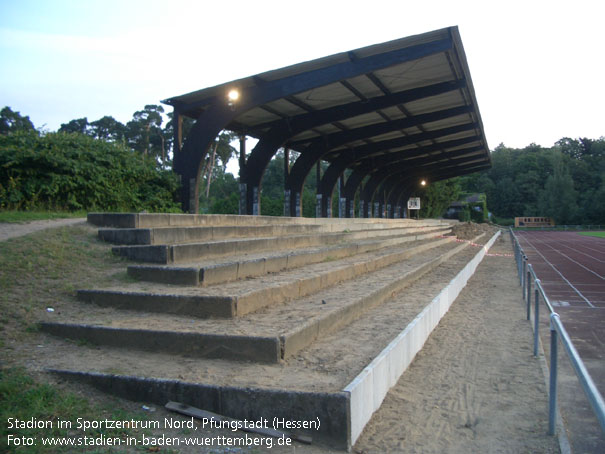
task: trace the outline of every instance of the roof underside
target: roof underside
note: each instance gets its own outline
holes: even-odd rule
[[[321,140],[330,144],[321,159],[329,161],[356,150],[371,150],[371,157],[397,154],[398,160],[409,161],[410,167],[443,165],[454,170],[447,176],[454,176],[459,165],[460,173],[468,173],[469,166],[480,170],[490,165],[490,155],[467,63],[457,27],[443,29],[330,56],[253,76],[168,99],[164,102],[173,106],[183,115],[196,119],[215,103],[225,103],[227,92],[235,87],[240,93],[242,102],[246,102],[247,93],[283,82],[280,94],[269,101],[250,105],[226,124],[223,128],[260,139],[280,125],[311,117],[323,118],[304,130],[297,129],[282,145],[302,153]],[[305,77],[320,77],[352,62],[383,58],[386,63],[366,72],[326,78],[326,83],[300,92],[293,81]],[[387,58],[406,49],[425,49],[419,58]],[[425,50],[440,43],[447,43],[431,52]],[[360,159],[348,166],[352,168],[364,164]],[[377,104],[377,108],[363,109],[362,104],[370,105]],[[350,110],[350,115],[343,114],[343,107]]]

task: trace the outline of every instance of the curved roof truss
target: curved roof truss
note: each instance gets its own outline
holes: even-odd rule
[[[466,59],[457,26],[439,30],[334,55],[241,79],[169,99],[164,102],[173,106],[176,119],[174,169],[181,176],[183,209],[197,211],[197,188],[202,163],[211,144],[222,129],[257,138],[258,142],[245,161],[240,158],[240,184],[246,196],[245,211],[249,214],[260,214],[260,190],[265,167],[281,147],[301,153],[286,178],[285,187],[290,215],[300,215],[301,194],[305,178],[320,159],[330,164],[317,190],[322,201],[322,215],[329,215],[329,201],[337,179],[348,169],[353,169],[351,184],[344,185],[348,205],[363,180],[368,180],[361,195],[367,207],[379,186],[388,187],[389,201],[399,200],[417,177],[430,177],[433,181],[487,168],[490,164],[490,155]],[[197,120],[183,142],[180,124],[183,115]],[[236,100],[228,98],[233,89],[240,95]]]

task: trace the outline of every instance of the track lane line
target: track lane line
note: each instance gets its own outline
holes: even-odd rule
[[[556,267],[541,254],[529,240],[524,234],[523,237],[526,241],[534,250],[537,254],[541,256],[543,260],[551,266],[571,288],[592,308],[595,308],[595,306],[578,290],[574,287]]]

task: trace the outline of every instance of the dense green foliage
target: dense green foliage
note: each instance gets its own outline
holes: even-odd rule
[[[40,136],[36,131],[18,131],[0,136],[0,209],[24,209],[45,208],[67,210],[93,210],[116,211],[132,210],[173,211],[179,209],[176,201],[177,179],[170,171],[157,168],[154,160],[133,152],[122,144],[103,141],[78,133],[48,133]]]
[[[150,104],[133,114],[132,120],[123,124],[108,115],[90,123],[85,117],[61,125],[57,134],[37,131],[29,118],[6,107],[0,111],[0,209],[129,210],[176,211],[177,180],[171,173],[174,129],[171,113],[166,114],[169,120],[164,124],[163,106]],[[562,138],[551,149],[532,144],[522,149],[508,148],[501,144],[492,153],[492,167],[489,171],[432,183],[413,194],[422,198],[420,217],[441,217],[450,203],[473,193],[486,194],[478,206],[466,206],[459,215],[461,220],[484,221],[487,210],[500,223],[510,223],[515,216],[552,216],[558,224],[605,224],[605,137],[597,140]],[[226,171],[227,163],[237,152],[231,144],[238,138],[235,134],[223,131],[210,148],[202,165],[199,190],[201,213],[237,214],[239,210],[239,179]],[[261,214],[283,216],[284,194],[284,154],[280,150],[270,162],[264,173],[261,192]],[[317,174],[313,170],[307,177],[303,192],[303,217],[315,217]],[[185,138],[194,121],[183,117],[183,132]],[[332,213],[338,213],[338,198],[335,191],[332,200]],[[290,166],[297,159],[297,153],[290,152]],[[322,162],[322,174],[329,164]]]
[[[430,183],[417,194],[421,197],[421,205],[420,216],[426,218],[434,218],[442,216],[451,202],[457,200],[461,194],[461,188],[457,179],[446,180]]]
[[[203,194],[200,198],[200,210],[205,213],[226,214],[239,214],[239,189],[238,182],[232,174],[226,173],[224,167],[215,170],[215,176],[207,199]],[[280,150],[266,168],[262,182],[261,199],[261,214],[269,216],[282,216],[284,212],[284,153]],[[303,217],[315,217],[316,186],[317,186],[315,169],[308,176],[303,191]],[[290,157],[291,166],[297,157],[297,153],[291,152]],[[327,167],[327,163],[323,163],[323,168]]]
[[[532,144],[522,149],[513,149],[500,145],[492,153],[492,167],[489,171],[460,178],[463,190],[470,192],[482,192],[486,194],[488,209],[498,218],[513,218],[519,216],[546,216],[554,218],[556,224],[605,224],[605,137],[597,140],[563,138],[551,148],[545,148]]]

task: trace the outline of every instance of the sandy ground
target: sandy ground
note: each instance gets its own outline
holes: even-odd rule
[[[487,256],[474,276],[438,326],[412,364],[389,394],[364,431],[355,447],[359,452],[370,453],[398,452],[407,453],[559,453],[557,438],[547,436],[547,391],[538,360],[532,357],[532,331],[524,316],[523,306],[519,296],[513,259],[507,257]],[[490,252],[507,254],[511,250],[508,235],[502,235]]]
[[[23,236],[35,232],[46,229],[78,224],[86,222],[86,218],[70,218],[66,219],[45,220],[26,222],[28,223],[0,223],[0,241],[4,241],[11,238]]]

